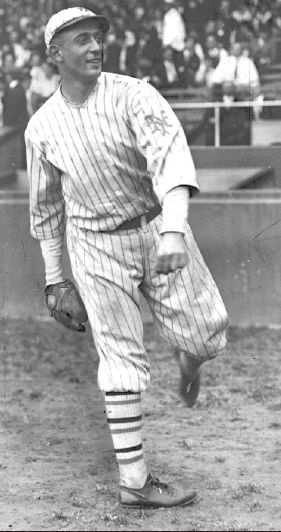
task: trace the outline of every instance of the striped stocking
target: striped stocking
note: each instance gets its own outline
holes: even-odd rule
[[[120,484],[129,487],[137,489],[142,488],[146,481],[148,472],[144,460],[143,453],[141,429],[142,422],[141,401],[141,394],[130,392],[105,392],[105,398],[106,412],[117,460],[119,466],[120,480]]]

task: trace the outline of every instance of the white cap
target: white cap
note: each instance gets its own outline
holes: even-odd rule
[[[70,8],[64,9],[54,14],[49,20],[46,27],[45,32],[45,43],[47,48],[49,48],[51,41],[56,33],[80,21],[91,18],[95,19],[99,22],[101,30],[105,33],[109,30],[110,25],[107,18],[96,14],[92,11],[88,9],[81,7],[74,7]]]

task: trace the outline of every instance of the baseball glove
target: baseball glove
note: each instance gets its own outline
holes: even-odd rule
[[[76,288],[71,280],[67,279],[59,283],[48,285],[45,289],[46,303],[51,315],[55,320],[73,331],[85,332],[86,329],[83,323],[87,321],[88,317],[84,304]]]

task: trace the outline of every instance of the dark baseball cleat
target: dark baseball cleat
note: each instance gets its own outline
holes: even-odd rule
[[[182,371],[181,373],[181,377],[179,391],[180,395],[185,402],[188,407],[191,408],[194,406],[198,397],[200,389],[200,371],[197,372],[192,381],[190,381],[190,377]]]
[[[200,389],[200,368],[202,361],[198,360],[191,356],[186,352],[175,347],[174,355],[179,365],[180,372],[180,376],[179,393],[182,398],[185,402],[188,407],[192,408],[196,402]]]
[[[154,479],[150,473],[143,488],[139,489],[128,488],[124,486],[120,486],[120,501],[123,506],[134,508],[157,508],[181,506],[186,506],[193,503],[196,498],[196,492],[193,490],[188,492],[184,492],[171,487],[155,478]]]

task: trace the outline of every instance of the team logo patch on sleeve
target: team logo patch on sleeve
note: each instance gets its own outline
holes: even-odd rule
[[[159,132],[165,135],[169,133],[169,128],[171,128],[173,124],[169,124],[168,120],[168,116],[166,114],[164,110],[162,110],[161,113],[162,117],[157,117],[156,115],[152,113],[145,116],[145,120],[147,125],[152,131],[154,133]]]

